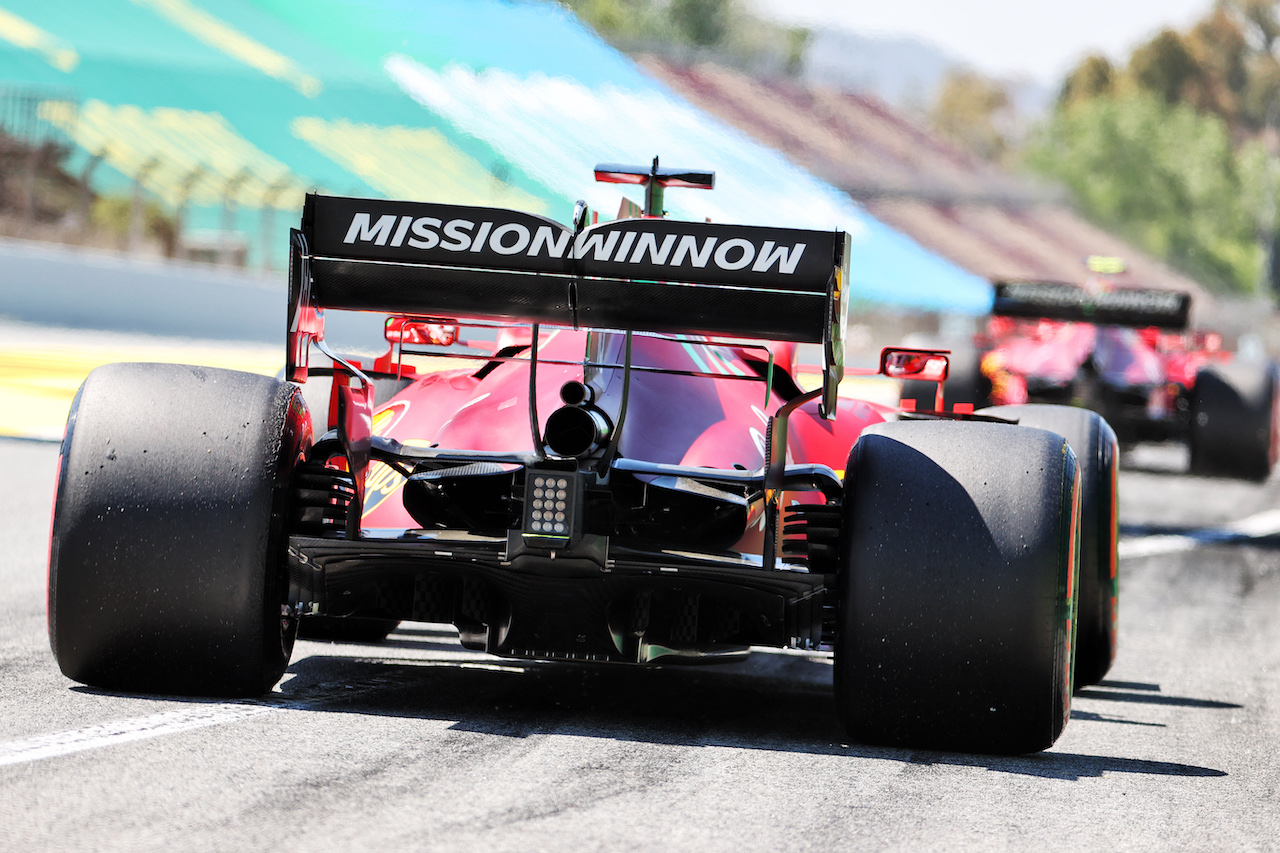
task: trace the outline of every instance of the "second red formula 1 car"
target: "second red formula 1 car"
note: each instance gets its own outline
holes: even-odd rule
[[[1266,480],[1275,466],[1280,444],[1280,377],[1275,364],[1261,357],[1242,357],[1223,350],[1221,334],[1187,329],[1191,296],[1178,292],[1118,286],[1101,291],[1064,282],[1011,280],[996,282],[994,307],[984,332],[973,343],[953,347],[953,380],[945,395],[948,403],[971,403],[980,409],[985,405],[1042,402],[1079,405],[1099,412],[1113,428],[1122,444],[1176,440],[1188,443],[1191,474]],[[904,387],[904,395],[924,406],[935,391],[932,384],[913,382]]]
[[[1000,753],[1035,751],[1052,745],[1069,718],[1072,687],[1101,679],[1115,652],[1114,438],[1096,413],[1053,405],[985,415],[908,413],[841,395],[851,242],[844,232],[675,221],[661,216],[664,187],[711,188],[711,173],[649,166],[599,165],[598,179],[644,186],[642,215],[598,223],[580,202],[568,226],[514,210],[310,195],[293,238],[286,379],[273,379],[206,367],[124,363],[94,370],[74,401],[62,448],[49,571],[49,631],[56,660],[69,678],[106,689],[246,697],[270,690],[288,665],[296,634],[376,641],[402,620],[453,623],[464,646],[507,658],[650,666],[739,660],[755,647],[791,648],[833,655],[836,704],[849,733],[862,742]],[[324,339],[326,310],[387,313],[388,353],[363,360],[344,355]],[[947,359],[934,351],[887,349],[876,370],[901,379],[945,380]],[[797,344],[820,345],[824,360],[817,388],[800,387],[794,367]],[[330,391],[312,413],[299,385],[319,379]]]

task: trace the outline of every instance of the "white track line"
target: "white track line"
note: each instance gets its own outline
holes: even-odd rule
[[[28,763],[84,751],[234,722],[283,710],[316,710],[336,701],[340,702],[369,691],[411,682],[412,677],[405,674],[384,674],[361,679],[316,683],[291,694],[276,693],[257,701],[207,703],[150,715],[88,726],[83,728],[0,743],[0,766]],[[516,670],[512,664],[497,665],[452,659],[440,660],[393,661],[398,664],[413,663],[417,665]],[[483,659],[485,655],[467,651],[466,656],[471,659]],[[446,650],[433,653],[450,655]]]
[[[346,698],[371,688],[393,683],[393,678],[376,677],[343,683],[330,682],[313,685],[297,696],[277,693],[258,701],[202,703],[194,706],[150,715],[88,726],[83,728],[33,737],[0,744],[0,766],[26,763],[127,742],[163,736],[206,727],[226,724],[286,709],[307,709],[337,698]]]
[[[148,716],[105,723],[70,731],[49,734],[0,744],[0,766],[30,762],[125,742],[150,738],[228,723],[280,710],[277,706],[254,704],[222,703],[164,712]]]
[[[1280,510],[1268,510],[1250,517],[1215,528],[1205,528],[1185,534],[1154,535],[1122,541],[1118,545],[1119,556],[1122,560],[1184,552],[1204,545],[1261,538],[1280,534]]]

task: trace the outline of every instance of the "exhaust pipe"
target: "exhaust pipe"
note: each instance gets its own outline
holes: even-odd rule
[[[561,387],[560,394],[565,405],[550,414],[547,420],[544,432],[544,443],[554,455],[565,458],[586,456],[603,446],[611,434],[613,426],[608,416],[593,404],[595,393],[591,386],[577,381],[569,381]]]

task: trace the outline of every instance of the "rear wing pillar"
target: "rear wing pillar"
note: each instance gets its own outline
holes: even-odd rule
[[[305,382],[308,374],[310,343],[323,340],[324,316],[316,307],[311,292],[310,257],[306,239],[303,233],[296,229],[290,229],[286,365],[285,377],[290,381]]]

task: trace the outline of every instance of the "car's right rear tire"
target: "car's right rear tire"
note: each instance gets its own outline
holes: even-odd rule
[[[1117,439],[1109,424],[1096,412],[1072,406],[1045,404],[1025,404],[986,408],[982,414],[1016,419],[1021,425],[1050,430],[1066,437],[1076,455],[1080,472],[1081,494],[1081,543],[1074,683],[1077,689],[1100,682],[1109,670],[1116,655],[1118,627],[1118,564],[1117,491],[1119,453]]]
[[[1072,622],[1075,597],[1079,503],[1075,457],[1062,435],[1009,424],[941,421],[904,421],[870,426],[854,445],[847,467],[842,518],[839,608],[835,662],[836,703],[851,736],[865,743],[1001,754],[1024,753],[1047,749],[1061,733],[1069,717],[1072,686]]]

